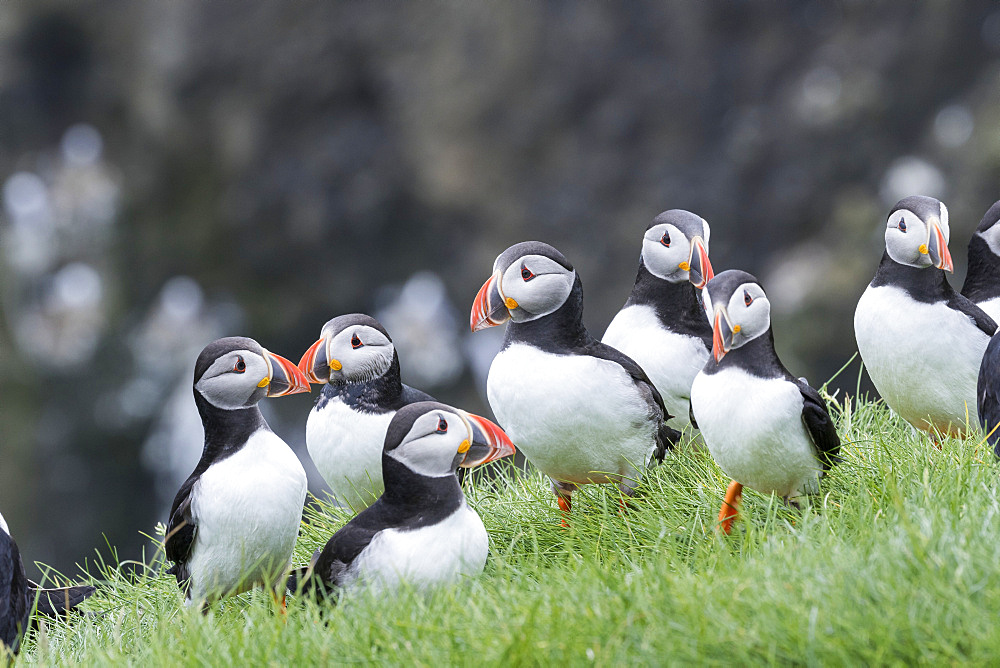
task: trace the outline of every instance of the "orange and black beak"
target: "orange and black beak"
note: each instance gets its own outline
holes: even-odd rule
[[[707,249],[703,240],[700,236],[695,236],[691,241],[691,252],[689,260],[689,280],[696,288],[700,289],[704,288],[708,281],[714,277],[714,272],[710,262]]]
[[[459,466],[463,468],[470,468],[496,460],[515,453],[515,448],[512,442],[506,434],[498,425],[487,419],[476,415],[463,412],[463,416],[467,419],[472,434],[464,458]]]
[[[500,273],[495,273],[480,289],[475,299],[471,313],[470,324],[472,332],[503,324],[510,319],[510,313],[500,291]]]
[[[310,391],[309,383],[307,379],[295,365],[289,360],[264,349],[264,355],[269,367],[269,375],[260,381],[259,387],[267,387],[267,397],[278,397]]]
[[[713,328],[713,357],[718,364],[724,356],[731,348],[734,335],[739,332],[739,328],[733,328],[730,323],[725,307],[719,307],[715,312]]]
[[[927,252],[935,267],[942,269],[948,272],[953,272],[953,261],[944,236],[939,223],[933,220],[928,226],[929,232],[927,246]]]
[[[308,381],[315,384],[327,384],[330,380],[330,375],[331,371],[327,353],[326,338],[321,336],[303,355],[297,367]]]

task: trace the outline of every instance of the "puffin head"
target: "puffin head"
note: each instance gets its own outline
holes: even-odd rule
[[[564,304],[572,291],[576,278],[575,270],[566,258],[555,248],[542,242],[528,241],[513,245],[498,256],[494,263],[492,275],[480,289],[475,299],[471,315],[470,328],[475,331],[502,324],[509,319],[515,322],[525,322],[537,319],[555,312]]]
[[[713,355],[717,364],[731,350],[740,347],[766,333],[770,326],[770,304],[757,279],[749,273],[738,270],[727,270],[715,276],[708,284],[703,294],[706,310],[713,323]]]
[[[455,474],[458,467],[469,468],[514,454],[515,448],[503,430],[491,421],[441,403],[428,401],[407,405],[396,413],[388,426],[384,443],[383,455],[399,462],[415,473],[431,477],[441,477]]]
[[[320,338],[305,352],[300,361],[298,367],[312,383],[348,384],[365,382],[382,376],[391,367],[395,354],[394,346],[388,332],[375,318],[364,314],[348,314],[331,319],[322,328]]]
[[[953,263],[948,247],[950,232],[947,209],[943,202],[933,198],[924,196],[910,196],[899,201],[888,216],[885,234],[886,248],[890,257],[897,263],[919,268],[936,267],[949,272],[953,271]]]
[[[709,260],[708,247],[710,232],[708,223],[700,217],[686,210],[674,209],[660,213],[649,225],[644,236],[641,255],[644,265],[654,276],[673,283],[689,281],[700,290],[715,275]]]
[[[227,337],[215,341],[204,348],[196,362],[194,376],[194,391],[215,407],[226,410],[234,410],[252,406],[265,397],[275,397],[309,391],[308,381],[292,362],[265,349],[252,339],[244,337]]]
[[[1000,221],[1000,201],[997,201],[991,206],[982,219],[976,230],[975,235],[983,238],[994,255],[1000,256],[1000,225],[996,224]]]

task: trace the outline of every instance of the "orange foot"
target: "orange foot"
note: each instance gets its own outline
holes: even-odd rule
[[[728,486],[725,498],[719,513],[718,519],[720,523],[720,530],[727,535],[731,533],[732,525],[738,514],[738,508],[741,500],[743,485],[734,480]]]
[[[563,528],[568,528],[568,523],[566,517],[570,513],[571,507],[571,502],[569,498],[557,494],[557,501],[560,509],[564,514],[560,521]]]
[[[272,599],[274,603],[282,617],[283,621],[287,621],[287,607],[286,594],[281,594],[280,601],[276,592],[272,591]]]

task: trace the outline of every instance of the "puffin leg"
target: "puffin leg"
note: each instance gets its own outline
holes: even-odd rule
[[[737,481],[733,480],[729,485],[718,517],[719,525],[721,531],[727,535],[731,532],[733,522],[738,515],[738,508],[741,500],[743,485]]]
[[[557,496],[557,500],[559,507],[563,514],[561,520],[561,524],[564,528],[568,528],[567,517],[571,510],[571,496],[578,486],[572,483],[558,481],[553,479],[552,484],[553,493]]]
[[[272,599],[279,612],[282,616],[283,620],[287,622],[287,607],[286,594],[283,590],[279,595],[278,589],[270,588]]]
[[[636,492],[637,480],[628,477],[624,477],[618,482],[618,487],[621,494],[619,498],[619,510],[623,515],[630,507],[630,500],[635,496]]]

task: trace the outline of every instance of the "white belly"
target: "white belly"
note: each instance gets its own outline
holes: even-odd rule
[[[307,449],[318,470],[330,487],[337,502],[359,512],[373,503],[384,491],[381,466],[381,460],[386,430],[395,412],[377,414],[360,412],[350,408],[338,398],[331,398],[322,409],[313,408],[308,417],[306,428]]]
[[[854,321],[856,337],[860,353],[871,379],[888,406],[914,426],[923,429],[933,426],[944,432],[956,433],[965,428],[967,418],[974,430],[978,428],[976,393],[979,368],[989,339],[969,317],[942,304],[915,303],[902,289],[890,286],[868,287],[858,302]]]
[[[191,505],[192,515],[197,527],[189,565],[193,600],[246,591],[257,583],[273,584],[290,564],[307,490],[306,474],[299,460],[286,444],[270,430],[262,429],[253,434],[244,448],[229,457],[211,465],[194,485]]]
[[[464,576],[474,576],[482,572],[488,555],[488,535],[481,519],[464,501],[460,508],[440,523],[409,531],[390,529],[380,532],[355,560],[350,570],[355,583],[371,585],[378,589],[392,589],[403,583],[421,588],[453,582]]]
[[[1000,297],[997,297],[977,303],[977,306],[987,313],[993,320],[1000,324]]]
[[[660,393],[668,412],[675,417],[670,420],[670,425],[680,431],[691,425],[689,415],[691,386],[695,377],[704,367],[709,357],[709,351],[700,339],[674,333],[662,327],[652,307],[645,305],[632,305],[620,311],[611,322],[602,341],[628,355],[642,367]]]
[[[727,475],[745,485],[766,494],[774,493],[780,496],[795,496],[800,492],[813,492],[822,468],[802,419],[803,399],[797,387],[791,382],[777,379],[762,379],[735,368],[729,368],[711,375],[701,373],[695,378],[692,388],[692,406],[704,440],[714,459]]]
[[[498,354],[491,365],[487,385],[488,399],[498,422],[531,463],[553,479],[581,484],[592,482],[616,482],[623,476],[637,479],[655,449],[655,436],[658,425],[650,417],[650,410],[627,373],[616,363],[587,356],[549,354],[526,344],[514,344]]]

